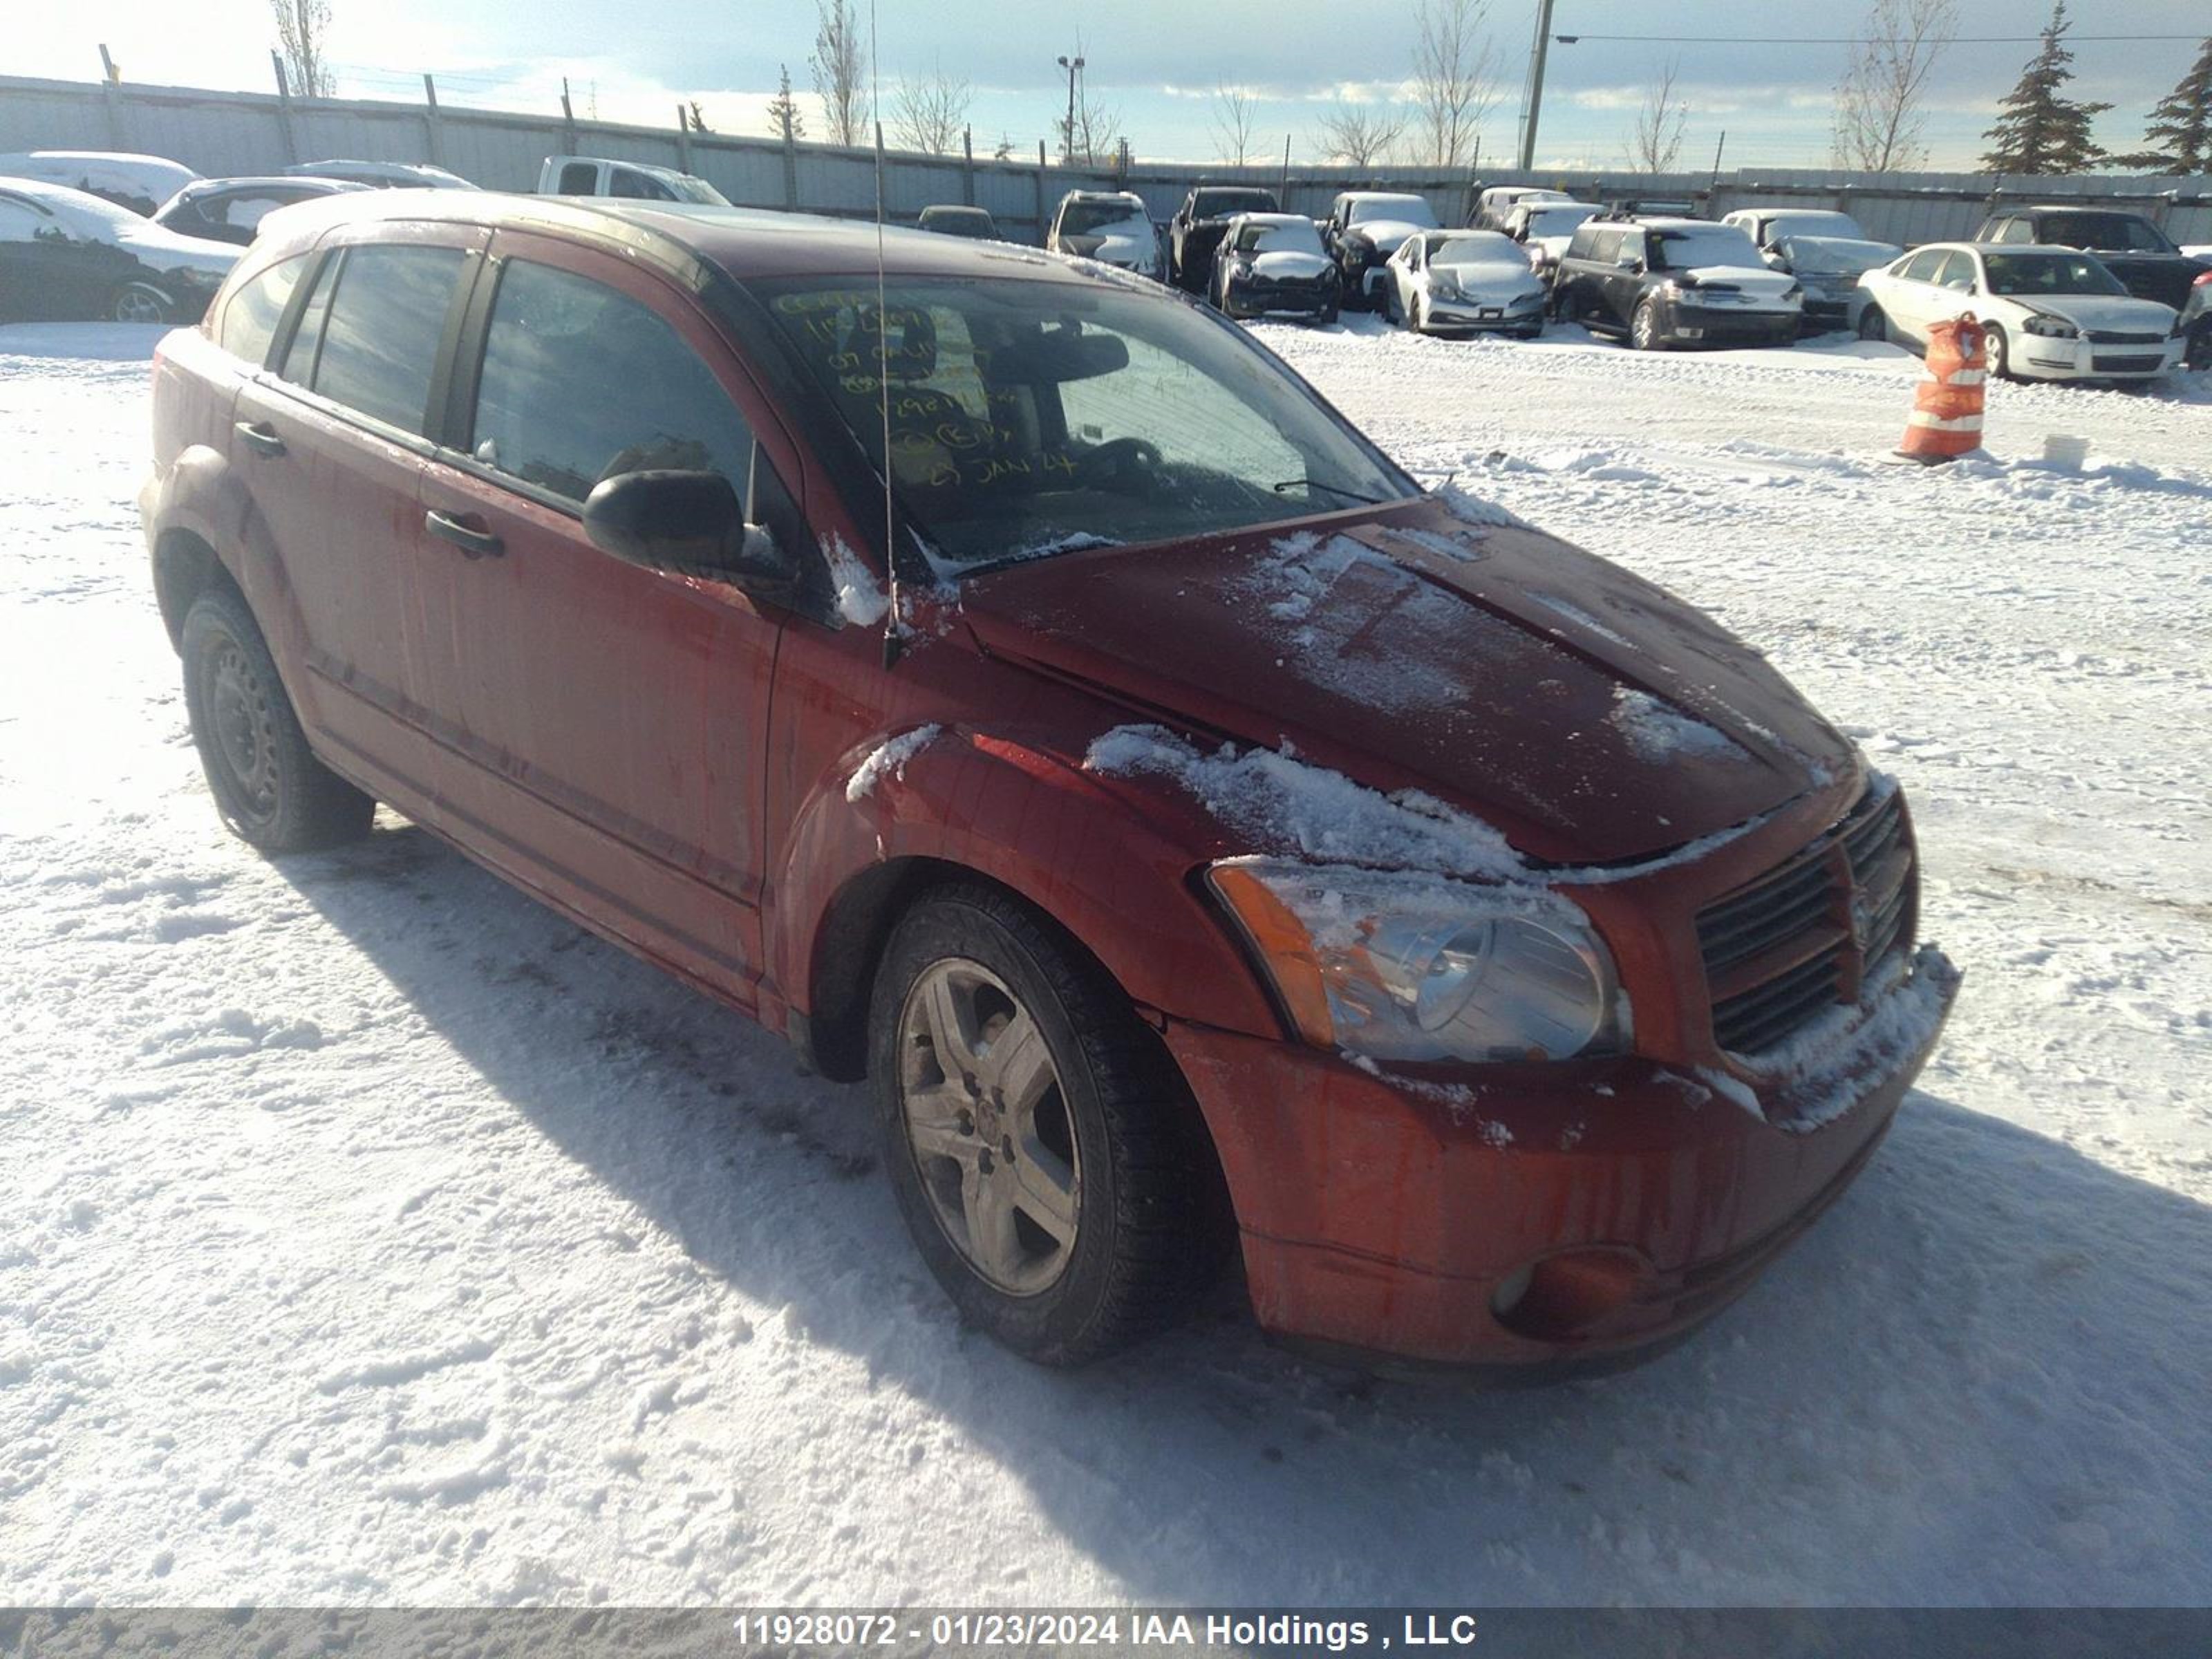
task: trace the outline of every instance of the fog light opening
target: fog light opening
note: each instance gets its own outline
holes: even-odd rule
[[[1634,1254],[1613,1248],[1568,1251],[1516,1268],[1498,1281],[1491,1297],[1492,1312],[1499,1323],[1516,1333],[1538,1340],[1561,1341],[1580,1337],[1610,1316],[1629,1300],[1643,1273],[1642,1262]]]

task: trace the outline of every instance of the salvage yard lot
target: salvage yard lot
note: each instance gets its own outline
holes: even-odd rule
[[[1745,1300],[1676,1352],[1621,1377],[1500,1395],[1357,1382],[1263,1344],[1230,1286],[1197,1327],[1080,1375],[1043,1373],[956,1327],[908,1246],[878,1170],[862,1093],[796,1077],[781,1044],[574,929],[393,818],[362,847],[270,865],[223,834],[204,795],[130,506],[145,461],[149,330],[69,325],[0,329],[0,983],[10,1023],[0,1078],[0,1602],[848,1602],[2112,1603],[2199,1600],[2212,1570],[2212,386],[2193,376],[2143,394],[1993,386],[1988,458],[1932,472],[1893,462],[1917,365],[1893,348],[1838,344],[1713,356],[1637,356],[1565,329],[1534,345],[1413,339],[1364,319],[1337,331],[1259,332],[1394,453],[1673,587],[1759,645],[1911,792],[1927,864],[1923,927],[1968,975],[1946,1042],[1862,1182]],[[2041,464],[2047,434],[2089,440],[2083,472]]]

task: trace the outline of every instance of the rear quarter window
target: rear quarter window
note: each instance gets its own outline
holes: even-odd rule
[[[264,363],[278,325],[312,256],[303,253],[277,262],[237,288],[225,305],[217,331],[218,342],[225,351],[257,368]]]

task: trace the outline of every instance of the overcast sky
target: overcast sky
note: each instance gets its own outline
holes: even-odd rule
[[[971,83],[976,148],[987,154],[1002,135],[1031,155],[1066,101],[1066,83],[1054,59],[1081,46],[1092,97],[1116,109],[1139,155],[1199,161],[1216,158],[1215,87],[1227,82],[1251,88],[1271,153],[1317,160],[1316,119],[1334,100],[1394,98],[1408,71],[1414,31],[1411,0],[1120,0],[1079,7],[994,0],[960,7],[939,0],[878,0],[879,71],[887,105],[897,77],[944,69]],[[670,125],[677,100],[696,98],[714,130],[760,132],[781,64],[805,94],[816,17],[812,0],[330,0],[341,95],[419,100],[421,71],[435,72],[445,100],[494,107],[556,109],[561,76],[568,76],[580,115]],[[1557,0],[1553,31],[1584,38],[1552,50],[1538,159],[1546,165],[1617,166],[1653,66],[1676,57],[1689,114],[1682,166],[1706,167],[1725,131],[1725,165],[1823,166],[1834,88],[1848,48],[1808,38],[1850,35],[1872,0]],[[272,29],[266,0],[103,0],[68,6],[24,0],[7,26],[0,72],[94,79],[103,40],[131,81],[269,90]],[[2184,76],[2212,21],[2207,0],[2075,0],[2075,37],[2178,34],[2177,41],[2078,40],[2075,96],[2114,103],[2099,133],[2112,147],[2138,147],[2148,109]],[[2033,36],[2049,15],[2049,0],[1960,0],[1960,37],[1939,67],[1925,132],[1937,167],[1975,167],[1996,106],[2034,49],[2031,40],[1974,41],[1965,37]],[[1486,9],[1496,67],[1496,101],[1482,131],[1485,155],[1508,153],[1516,144],[1535,0],[1491,0]],[[1606,34],[1671,37],[1667,43],[1601,40]]]

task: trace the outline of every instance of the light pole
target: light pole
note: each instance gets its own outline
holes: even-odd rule
[[[1072,166],[1073,156],[1073,125],[1077,77],[1085,63],[1084,57],[1078,55],[1072,58],[1062,55],[1056,59],[1058,64],[1067,71],[1069,87],[1066,123],[1064,131],[1063,161]]]
[[[1518,163],[1522,171],[1532,170],[1542,94],[1554,0],[1540,0],[1532,56]]]

